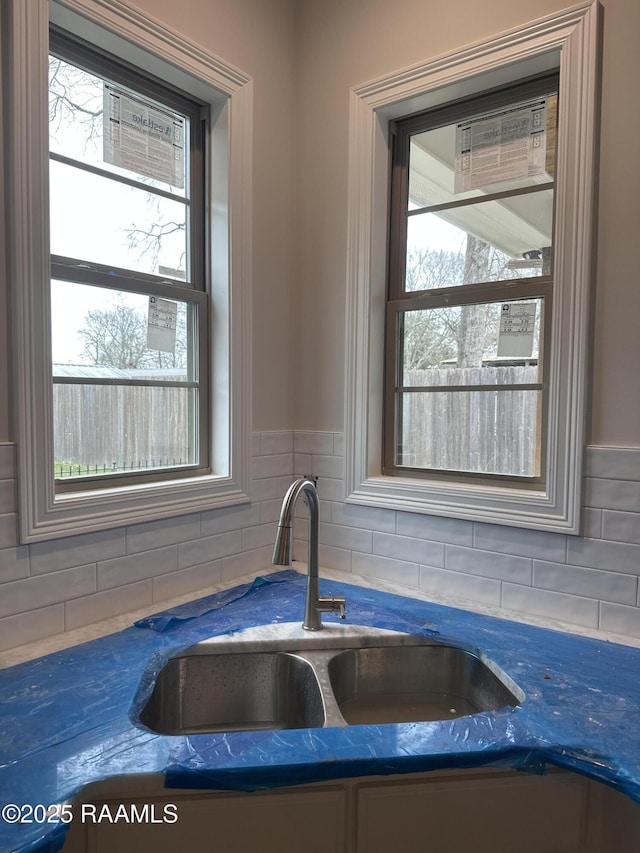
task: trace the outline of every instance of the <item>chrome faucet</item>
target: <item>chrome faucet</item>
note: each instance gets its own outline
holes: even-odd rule
[[[292,531],[293,513],[296,502],[302,492],[307,498],[309,515],[308,556],[308,578],[304,620],[302,626],[306,630],[312,631],[321,630],[323,626],[320,614],[324,612],[339,612],[344,620],[346,613],[346,602],[344,597],[319,597],[319,559],[318,555],[319,503],[315,484],[311,479],[304,477],[295,481],[289,488],[284,498],[280,514],[272,561],[274,565],[291,565],[292,557]]]

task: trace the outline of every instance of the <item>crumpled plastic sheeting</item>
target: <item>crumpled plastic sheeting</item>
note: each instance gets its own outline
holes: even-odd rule
[[[528,696],[522,706],[443,721],[377,726],[351,726],[346,729],[315,729],[188,736],[177,740],[166,770],[167,787],[251,790],[350,776],[418,771],[448,767],[500,766],[540,773],[548,762],[582,773],[619,788],[640,802],[640,740],[633,745],[639,756],[633,771],[617,755],[622,744],[629,745],[630,731],[640,711],[640,694],[634,674],[640,660],[640,650],[485,616],[377,591],[332,583],[332,593],[347,596],[349,622],[432,636],[464,646],[467,650],[491,658],[516,681]],[[297,591],[287,590],[294,614],[302,614],[307,579],[289,571],[269,576],[279,582],[289,579]],[[145,673],[134,716],[145,703],[166,657],[162,655]],[[292,609],[280,610],[274,621],[291,621]],[[281,760],[277,765],[271,759],[275,748]],[[252,766],[251,779],[244,771],[248,760]]]
[[[522,706],[444,721],[376,726],[166,737],[145,730],[136,719],[157,673],[169,657],[201,640],[254,626],[302,619],[306,578],[290,570],[151,618],[148,627],[136,627],[45,657],[0,671],[0,796],[3,802],[52,804],[64,801],[89,783],[128,773],[162,773],[171,787],[249,790],[361,775],[381,775],[451,767],[498,766],[542,772],[547,762],[582,773],[619,789],[640,802],[640,682],[640,649],[569,635],[337,582],[321,581],[321,594],[346,595],[348,622],[429,635],[482,652],[511,676],[527,696]],[[66,827],[59,825],[8,824],[0,821],[0,851],[55,851],[63,844]]]
[[[212,594],[192,602],[169,609],[142,619],[134,623],[135,627],[147,628],[160,632],[164,632],[178,627],[183,623],[200,617],[213,612],[248,595],[265,584],[273,583],[292,582],[303,580],[300,575],[290,570],[285,570],[266,577],[258,577],[251,583],[245,584],[217,593]]]
[[[250,791],[342,778],[415,772],[454,767],[499,766],[540,772],[540,761],[532,752],[534,745],[511,711],[504,710],[446,721],[369,726],[350,726],[345,729],[317,729],[281,731],[275,734],[283,765],[273,765],[269,760],[269,752],[273,747],[274,733],[235,733],[208,737],[206,743],[190,737],[176,747],[166,772],[166,787],[191,788],[213,788]],[[238,757],[250,755],[255,770],[250,778],[239,772]]]

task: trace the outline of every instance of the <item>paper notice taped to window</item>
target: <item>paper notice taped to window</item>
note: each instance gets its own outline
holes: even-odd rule
[[[456,146],[454,192],[461,193],[476,189],[481,189],[499,183],[546,175],[547,119],[547,98],[540,98],[523,105],[486,114],[481,117],[456,125]]]
[[[186,118],[126,89],[105,82],[103,88],[103,158],[105,162],[147,177],[166,183],[175,188],[184,188],[185,162],[185,130]]]
[[[501,307],[497,356],[502,357],[523,357],[528,358],[532,357],[533,349],[537,306],[533,303],[504,303]]]
[[[176,349],[177,303],[169,300],[151,296],[149,300],[147,335],[147,349],[174,354]]]

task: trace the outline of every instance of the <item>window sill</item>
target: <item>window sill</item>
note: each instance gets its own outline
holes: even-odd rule
[[[34,542],[135,524],[222,507],[247,503],[250,499],[247,491],[227,477],[210,475],[202,477],[165,482],[152,485],[146,484],[94,491],[70,492],[57,495],[22,539],[26,542]]]
[[[414,513],[425,514],[569,534],[578,534],[579,530],[568,513],[558,512],[548,492],[511,487],[453,483],[378,475],[369,477],[350,490],[345,500],[349,503]]]

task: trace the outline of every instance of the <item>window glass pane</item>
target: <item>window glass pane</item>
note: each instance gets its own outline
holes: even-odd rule
[[[117,475],[118,485],[141,472],[143,481],[164,479],[164,472],[185,467],[208,470],[207,300],[198,267],[192,271],[191,247],[204,245],[204,216],[199,193],[194,194],[195,176],[191,155],[202,158],[204,140],[194,122],[197,105],[171,88],[126,69],[87,45],[75,46],[53,32],[51,45],[67,59],[50,56],[49,77],[50,192],[50,230],[53,275],[60,277],[51,281],[51,347],[54,417],[55,476],[61,491],[89,488],[107,475]],[[67,479],[87,478],[88,482],[65,489]],[[186,281],[199,287],[199,294],[183,286]],[[146,476],[160,470],[161,477]]]
[[[405,291],[413,291],[550,274],[553,216],[553,191],[547,190],[500,200],[468,205],[434,213],[423,213],[409,216],[407,226],[407,246]]]
[[[178,279],[188,279],[187,256],[187,209],[184,204],[51,160],[50,183],[51,205],[51,254]]]
[[[397,466],[517,476],[537,476],[539,472],[539,408],[541,404],[541,391],[494,390],[478,392],[459,391],[425,392],[400,394],[397,459]]]
[[[99,377],[105,379],[134,379],[182,381],[195,380],[196,324],[196,305],[183,300],[161,300],[159,305],[155,297],[81,284],[54,280],[51,285],[52,325],[52,356],[54,377]]]
[[[455,385],[529,384],[539,382],[539,356],[541,323],[544,299],[538,298],[496,303],[484,303],[429,309],[407,311],[399,316],[401,336],[402,384],[406,387],[425,387]]]
[[[458,122],[413,135],[410,142],[409,209],[421,208],[484,195],[489,192],[503,192],[552,181],[555,169],[556,94],[543,98],[538,98]],[[460,179],[464,169],[467,174],[467,180]]]
[[[54,56],[50,56],[49,75],[49,117],[50,151],[145,183],[149,186],[185,196],[187,183],[186,179],[189,125],[187,117],[168,108],[158,102],[120,86],[112,87],[102,79]],[[122,91],[127,107],[132,106],[123,118],[121,143],[118,147],[127,165],[123,167],[105,159],[105,140],[104,127],[120,126],[112,119],[121,117],[114,114],[113,101]],[[175,176],[171,180],[161,179],[167,170]],[[146,164],[145,168],[136,168],[136,164]],[[163,133],[153,129],[162,127]]]
[[[194,414],[197,403],[196,389],[175,387],[165,388],[53,383],[55,476],[62,479],[177,467],[198,464]]]

